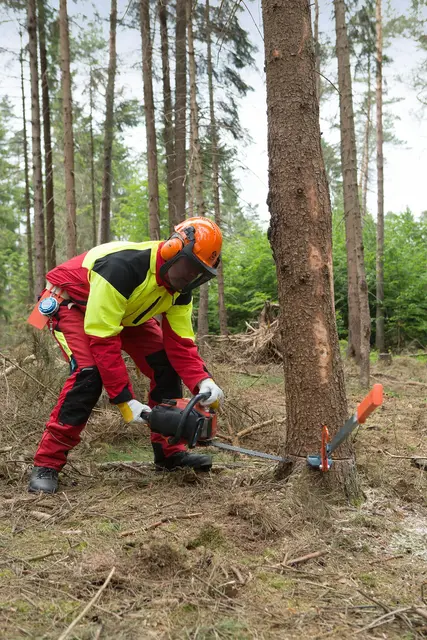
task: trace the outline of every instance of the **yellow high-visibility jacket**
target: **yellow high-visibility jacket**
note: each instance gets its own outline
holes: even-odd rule
[[[164,347],[171,364],[193,393],[199,382],[210,376],[194,342],[194,334],[192,326],[192,296],[170,291],[158,275],[160,267],[164,262],[160,255],[161,241],[151,241],[142,243],[114,242],[101,245],[56,267],[47,274],[48,281],[63,288],[84,312],[84,332],[89,336],[91,350],[112,403],[124,402],[132,397],[128,375],[121,353],[120,334],[123,328],[140,325],[156,315],[163,314],[162,324]]]

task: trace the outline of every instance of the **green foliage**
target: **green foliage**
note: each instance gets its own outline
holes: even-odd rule
[[[401,214],[389,213],[385,216],[384,287],[384,307],[386,322],[386,341],[388,348],[399,349],[412,342],[425,347],[427,340],[427,223],[423,215],[419,221],[407,210]],[[347,275],[344,222],[342,210],[335,210],[333,218],[333,236],[335,299],[340,337],[345,338],[348,318],[347,297]],[[372,217],[367,215],[364,222],[365,261],[371,314],[371,318],[375,319],[376,283],[376,224]],[[372,343],[375,338],[375,322],[372,321]]]
[[[129,240],[137,242],[141,242],[145,240],[149,240],[149,208],[148,185],[147,178],[141,176],[141,171],[136,169],[129,181],[122,184],[120,192],[117,199],[118,206],[118,210],[112,221],[112,231],[115,238],[122,240]],[[161,237],[168,237],[167,202],[167,189],[165,183],[159,183],[159,201],[161,225]]]
[[[25,300],[28,294],[26,289],[28,279],[25,272],[23,244],[24,238],[19,234],[21,218],[25,209],[23,187],[21,182],[22,176],[19,164],[19,156],[17,155],[18,143],[22,141],[16,137],[11,136],[11,116],[13,112],[12,105],[6,97],[0,101],[0,318],[7,321],[13,316],[17,306],[21,302]]]
[[[245,322],[257,317],[266,300],[277,301],[277,285],[275,265],[266,233],[256,223],[247,224],[246,232],[227,238],[223,253],[223,259],[225,278],[225,297],[230,329],[234,331],[245,331]],[[215,285],[210,287],[210,320],[213,331],[218,327],[217,310],[217,294]]]

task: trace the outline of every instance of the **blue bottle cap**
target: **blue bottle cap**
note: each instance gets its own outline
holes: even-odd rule
[[[42,315],[49,316],[53,315],[58,310],[59,306],[58,301],[54,297],[50,296],[40,301],[39,306],[39,310]]]

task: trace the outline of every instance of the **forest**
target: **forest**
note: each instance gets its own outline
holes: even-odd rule
[[[157,638],[161,639],[427,638],[427,208],[418,176],[422,175],[427,97],[427,4],[422,0],[284,0],[169,0],[0,0],[0,514],[0,636],[9,639]],[[221,228],[223,245],[213,278],[192,291],[192,318],[199,361],[225,400],[215,410],[219,429],[212,445],[195,450],[210,457],[209,473],[196,473],[196,467],[160,473],[140,407],[152,412],[158,401],[151,396],[161,374],[148,372],[122,345],[133,396],[111,393],[96,356],[101,379],[82,384],[74,409],[78,413],[89,392],[95,397],[84,420],[71,417],[68,423],[79,432],[63,442],[51,424],[72,383],[85,369],[58,337],[63,319],[39,332],[26,321],[46,286],[46,274],[76,256],[112,242],[137,243],[166,241],[180,224],[193,217],[207,218]],[[38,465],[33,455],[49,433],[65,449],[64,464],[53,469],[60,489],[28,493],[27,485]],[[365,426],[360,408],[373,384],[382,394]],[[164,340],[164,352],[184,384],[186,398],[202,390],[188,382]],[[137,399],[139,414],[128,421],[121,407]],[[329,443],[354,421],[334,456]],[[241,453],[215,448],[215,440],[232,448],[246,448]],[[114,360],[109,342],[102,357]],[[57,338],[69,368],[49,332]],[[159,325],[167,336],[165,313]]]

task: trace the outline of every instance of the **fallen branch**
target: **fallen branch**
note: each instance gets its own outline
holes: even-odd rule
[[[421,616],[422,617],[427,620],[427,609],[423,609],[418,607],[414,607],[413,609],[414,613]]]
[[[378,374],[374,375],[370,376],[375,379],[386,378],[395,383],[404,386],[414,386],[427,387],[427,383],[425,383],[417,381],[406,381],[400,380],[396,377],[385,374]]]
[[[115,567],[113,567],[103,584],[94,596],[82,611],[71,623],[63,633],[59,636],[58,640],[65,640],[71,632],[79,622],[86,614],[97,601],[102,593],[108,585],[115,571]]]
[[[145,532],[152,529],[156,528],[164,524],[175,521],[179,519],[189,519],[203,515],[203,512],[198,512],[196,513],[185,514],[174,516],[166,516],[160,520],[153,523],[147,526],[132,530],[127,530],[120,533],[118,537],[124,537],[135,534],[141,532]]]
[[[404,554],[397,554],[399,555],[390,556],[385,558],[381,558],[370,561],[369,562],[368,564],[373,565],[373,564],[389,562],[390,561],[404,557]]]
[[[319,551],[313,552],[297,558],[287,561],[283,563],[282,562],[283,566],[292,566],[294,565],[303,563],[309,560],[317,558],[327,554],[330,551],[326,550],[321,550]]]
[[[387,619],[403,613],[406,613],[411,610],[411,607],[405,607],[389,611],[377,618],[371,623],[362,628],[355,632],[355,636],[367,630],[385,623],[390,621]]]
[[[16,363],[12,363],[10,366],[5,369],[2,373],[6,376],[17,369],[19,369],[19,367]],[[33,353],[30,355],[25,357],[23,361],[23,364],[30,362],[35,361],[36,357]]]
[[[283,422],[284,418],[272,418],[259,423],[255,424],[245,428],[237,433],[237,437],[240,438],[245,436],[248,435],[254,431],[269,425],[275,422]]]
[[[102,471],[120,468],[127,468],[136,472],[142,473],[141,469],[153,469],[153,462],[129,461],[114,461],[112,462],[97,463],[96,467]]]
[[[35,382],[42,387],[47,391],[57,400],[57,394],[55,393],[48,387],[38,380],[38,379],[12,360],[1,352],[0,353],[0,357],[2,357],[9,362],[15,367],[17,368],[30,378]]]
[[[8,446],[0,448],[0,453],[5,453],[11,451],[13,447],[11,446]]]
[[[259,374],[253,373],[247,371],[241,370],[232,370],[232,373],[235,373],[248,376],[251,377],[259,378],[262,377],[263,373]]]
[[[49,514],[41,511],[30,511],[30,514],[36,519],[40,521],[45,521],[51,518],[53,514]]]
[[[0,565],[4,565],[8,564],[12,562],[18,562],[27,563],[40,560],[56,555],[61,555],[64,551],[57,551],[51,550],[51,551],[38,555],[26,558],[11,557],[6,560],[0,561]]]

